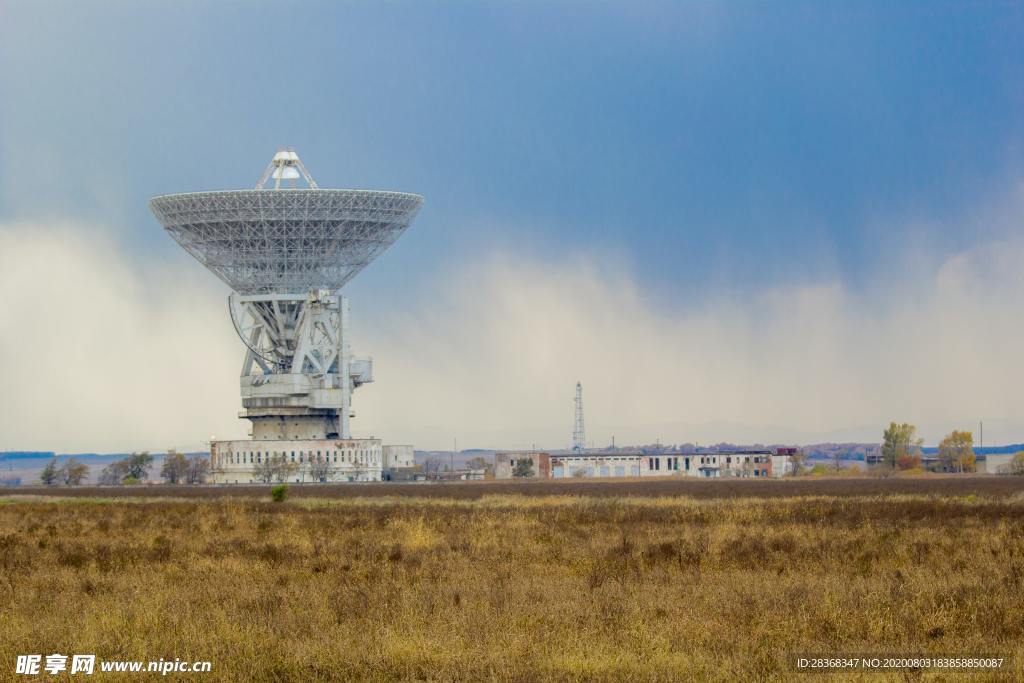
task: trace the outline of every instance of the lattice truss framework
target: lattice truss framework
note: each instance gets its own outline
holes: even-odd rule
[[[311,374],[338,374],[342,347],[342,321],[341,304],[345,299],[329,295],[324,290],[305,297],[293,295],[282,295],[271,297],[264,295],[242,296],[235,294],[229,298],[230,313],[237,332],[249,350],[243,368],[242,375],[282,373]]]
[[[279,293],[302,293],[314,288],[340,289],[400,236],[418,214],[423,200],[420,195],[386,191],[311,189],[264,189],[174,194],[151,198],[150,208],[175,241],[233,289],[242,294]]]

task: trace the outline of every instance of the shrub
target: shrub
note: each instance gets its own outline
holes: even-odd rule
[[[1008,464],[999,468],[999,473],[1001,474],[1024,475],[1024,451],[1015,454]]]
[[[282,483],[275,486],[271,490],[271,497],[274,502],[283,502],[287,499],[289,490],[287,484]]]
[[[919,455],[915,454],[902,454],[897,459],[897,467],[901,470],[908,470],[920,468],[921,464],[921,459]]]

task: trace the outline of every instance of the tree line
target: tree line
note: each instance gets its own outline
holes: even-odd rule
[[[255,479],[259,482],[266,484],[287,482],[301,469],[301,465],[288,459],[283,453],[267,457],[255,465],[254,470]],[[307,466],[307,472],[313,482],[326,483],[335,479],[341,471],[324,456],[310,456]]]
[[[87,479],[90,467],[71,458],[60,464],[55,456],[44,467],[40,474],[40,481],[47,486],[61,485],[76,486],[82,483]]]
[[[883,465],[894,470],[910,470],[922,467],[923,459],[922,451],[923,439],[917,437],[915,425],[905,423],[899,424],[892,422],[884,431],[881,451]],[[937,458],[933,468],[945,472],[963,473],[976,471],[976,455],[973,449],[973,433],[968,431],[953,430],[940,441]],[[1004,473],[1024,475],[1024,452],[1015,454]]]
[[[164,483],[172,485],[187,484],[193,485],[205,483],[209,470],[209,459],[201,456],[188,457],[171,448],[165,455],[159,474]],[[134,452],[122,460],[107,465],[100,473],[98,483],[102,485],[132,485],[147,481],[155,457],[147,451]]]

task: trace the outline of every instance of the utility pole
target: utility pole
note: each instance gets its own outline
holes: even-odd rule
[[[453,449],[451,453],[450,461],[449,476],[449,480],[454,480],[454,455],[457,448],[457,438],[453,438]]]

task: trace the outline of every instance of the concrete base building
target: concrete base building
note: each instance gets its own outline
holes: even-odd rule
[[[217,484],[257,484],[277,482],[304,483],[331,482],[357,482],[380,481],[384,478],[384,450],[379,439],[359,439],[337,440],[310,439],[306,440],[258,440],[216,441],[211,444],[211,482]]]

